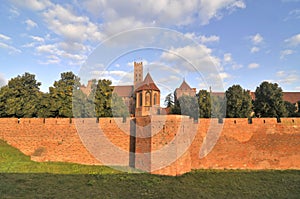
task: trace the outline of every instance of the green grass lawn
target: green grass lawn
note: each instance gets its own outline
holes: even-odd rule
[[[300,198],[300,171],[291,170],[283,171],[268,171],[212,170],[199,170],[177,177],[161,176],[139,173],[125,173],[103,166],[87,166],[75,164],[63,163],[39,163],[30,161],[30,158],[24,155],[14,148],[9,146],[4,142],[0,140],[0,198]]]

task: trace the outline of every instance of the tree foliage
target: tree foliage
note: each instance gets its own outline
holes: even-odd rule
[[[113,93],[111,101],[112,101],[112,113],[113,117],[127,117],[131,114],[129,114],[129,110],[128,108],[121,97],[120,97],[115,93]]]
[[[37,117],[39,108],[41,92],[39,86],[42,84],[36,80],[34,74],[26,73],[21,76],[20,75],[16,77],[9,80],[8,85],[1,88],[0,93],[0,113],[1,117]]]
[[[198,101],[196,97],[188,96],[189,95],[184,95],[182,96],[176,100],[174,105],[172,109],[172,113],[175,114],[187,115],[196,119],[197,118],[199,117],[199,108]]]
[[[211,95],[211,117],[214,118],[224,118],[226,115],[226,100],[225,96],[213,95]]]
[[[98,83],[95,92],[95,107],[96,117],[112,117],[112,105],[111,101],[112,97],[112,93],[113,89],[111,85],[113,83],[109,80],[104,79],[102,80],[98,80]]]
[[[227,105],[226,108],[226,116],[232,118],[244,118],[249,117],[252,111],[252,100],[250,95],[249,92],[244,89],[239,85],[234,85],[230,87],[229,87],[227,91],[226,92]]]
[[[202,118],[210,118],[211,116],[211,98],[210,93],[205,90],[200,90],[197,95],[198,99],[199,111],[199,117]]]
[[[72,105],[73,95],[73,90],[79,90],[80,82],[80,78],[76,76],[73,72],[65,72],[61,74],[61,79],[57,81],[54,82],[53,87],[50,87],[49,90],[50,92],[51,116],[58,117],[69,117],[69,118],[73,117]]]
[[[166,97],[164,103],[167,108],[172,108],[174,105],[174,95],[171,93],[169,93]]]
[[[282,96],[282,90],[278,85],[277,83],[270,83],[265,81],[261,83],[259,87],[256,88],[255,94],[256,100],[255,98],[254,106],[255,112],[258,117],[282,117],[287,116],[287,112],[284,103]]]
[[[284,101],[284,104],[287,111],[287,115],[288,117],[292,117],[297,116],[296,110],[297,112],[297,106],[296,108],[295,104],[293,104],[287,101]]]

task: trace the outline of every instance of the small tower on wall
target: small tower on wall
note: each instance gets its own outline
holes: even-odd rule
[[[145,116],[149,115],[160,114],[160,91],[158,87],[155,84],[150,74],[148,72],[143,82],[141,82],[135,91],[136,99],[136,108],[135,115],[138,116]]]
[[[143,81],[143,63],[141,62],[134,62],[134,89],[136,89]]]

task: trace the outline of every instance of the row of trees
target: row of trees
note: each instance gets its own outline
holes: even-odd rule
[[[48,93],[44,93],[40,91],[41,83],[35,79],[35,75],[28,73],[11,79],[6,86],[0,87],[0,117],[77,117],[124,117],[129,116],[129,111],[122,99],[113,93],[112,81],[108,80],[103,80],[93,81],[90,94],[88,96],[84,94],[80,88],[80,78],[70,72],[61,73],[61,78],[50,87]],[[254,117],[283,117],[300,116],[300,112],[296,108],[295,104],[282,100],[282,89],[275,83],[262,82],[255,92],[255,100],[252,100],[250,93],[238,85],[234,85],[228,88],[224,95],[216,95],[205,90],[200,90],[195,97],[187,96],[183,96],[178,99],[174,100],[174,95],[170,94],[166,97],[165,102],[171,113],[189,115],[194,118],[225,117],[237,118]]]
[[[255,92],[255,100],[252,100],[250,92],[244,89],[239,85],[234,85],[228,88],[224,95],[216,94],[208,92],[205,90],[200,90],[195,97],[189,96],[183,96],[176,100],[174,100],[174,94],[169,94],[165,100],[165,105],[170,108],[170,113],[175,114],[184,114],[195,118],[199,117],[203,118],[218,117],[241,118],[254,117],[295,117],[300,116],[300,113],[295,104],[283,100],[283,96],[282,89],[276,83],[262,82]]]
[[[80,90],[80,78],[75,75],[71,72],[66,72],[61,74],[61,78],[50,87],[48,93],[44,93],[40,91],[40,85],[42,84],[35,79],[35,75],[28,73],[11,79],[6,86],[0,87],[0,117],[16,117],[20,118],[25,117],[73,117],[97,117],[128,116],[129,113],[127,108],[120,97],[113,93],[113,88],[110,80],[105,80],[93,81],[92,89],[89,95],[87,96]]]

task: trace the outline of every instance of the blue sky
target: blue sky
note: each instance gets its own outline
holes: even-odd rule
[[[0,68],[0,85],[5,85],[10,78],[29,72],[35,74],[38,81],[42,82],[41,90],[47,92],[54,81],[60,79],[60,72],[71,71],[77,74],[85,81],[90,78],[111,78],[114,84],[129,84],[132,80],[132,61],[143,61],[145,66],[144,73],[150,72],[162,91],[163,96],[178,87],[184,78],[193,87],[200,89],[212,89],[216,91],[226,90],[230,85],[239,84],[244,88],[254,91],[259,84],[263,81],[277,82],[286,91],[300,91],[300,0],[189,0],[183,1],[175,0],[145,1],[130,0],[126,1],[108,0],[65,1],[49,0],[4,0],[0,6]],[[156,27],[156,29],[151,29],[143,27]]]

